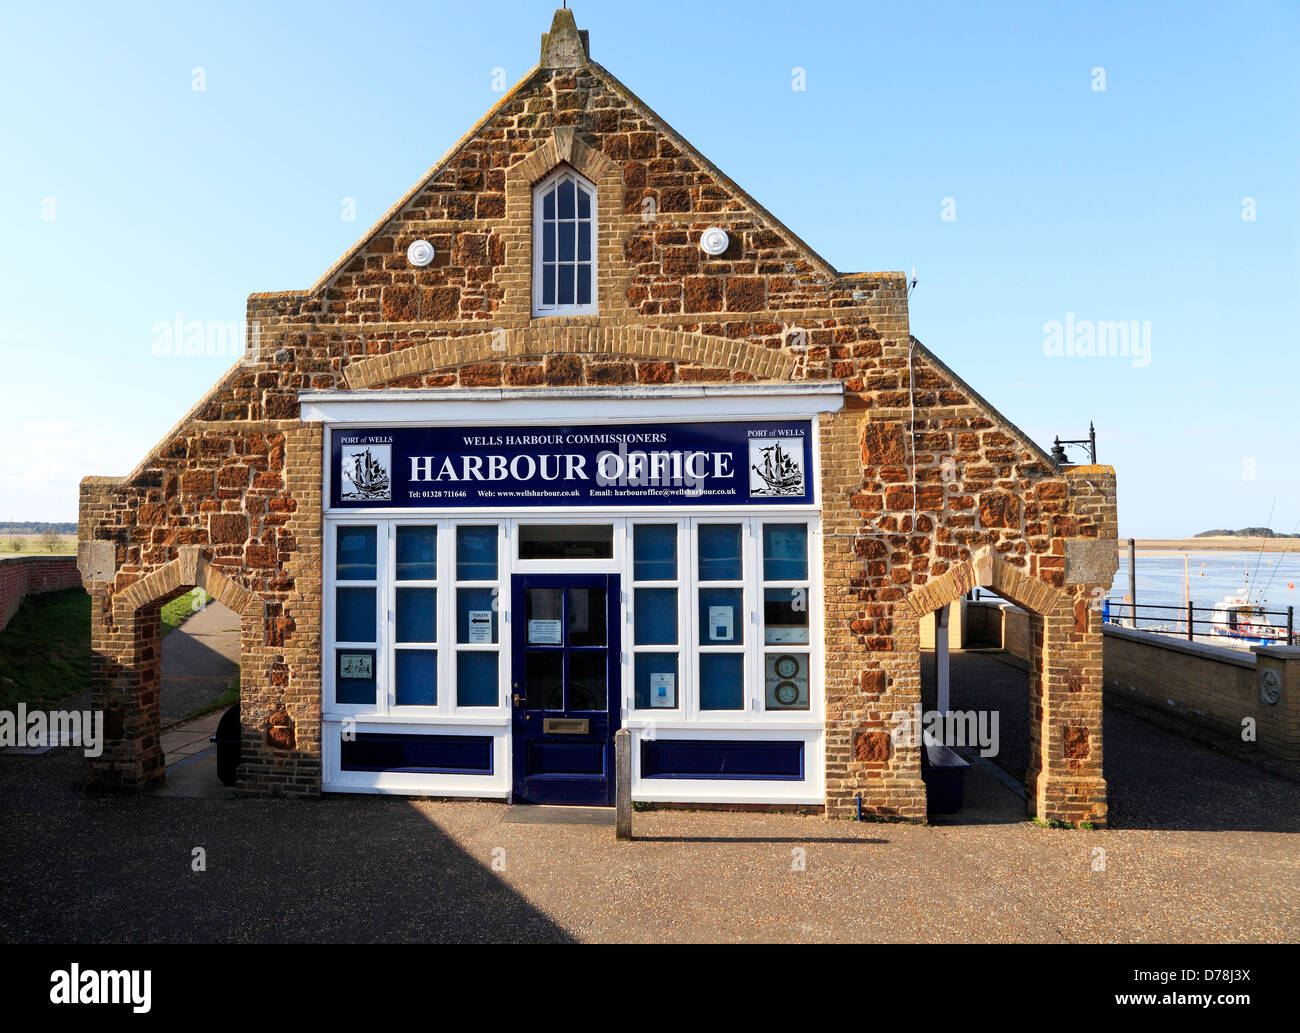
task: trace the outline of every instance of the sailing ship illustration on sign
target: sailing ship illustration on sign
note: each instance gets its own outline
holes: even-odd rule
[[[802,442],[798,440],[784,443],[778,439],[754,439],[750,441],[749,455],[751,467],[750,474],[750,497],[769,496],[802,496],[805,490],[802,450]],[[795,444],[797,451],[788,450],[789,444]]]
[[[343,447],[341,461],[341,500],[346,501],[391,501],[391,445],[386,445]]]

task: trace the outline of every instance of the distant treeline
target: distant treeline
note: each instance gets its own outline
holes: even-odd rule
[[[77,524],[73,522],[0,522],[0,534],[7,535],[11,534],[32,535],[40,535],[49,529],[59,534],[69,535],[77,533]]]
[[[1219,537],[1229,536],[1236,537],[1283,538],[1291,538],[1300,537],[1300,534],[1290,534],[1278,533],[1267,527],[1248,527],[1236,530],[1224,529],[1214,529],[1198,533],[1193,537],[1208,537],[1212,536]]]

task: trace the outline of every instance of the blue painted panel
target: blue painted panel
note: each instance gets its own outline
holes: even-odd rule
[[[496,707],[499,702],[498,674],[499,670],[498,653],[494,651],[457,651],[457,704],[462,707]]]
[[[433,650],[413,650],[403,649],[395,651],[395,705],[400,706],[416,705],[433,706],[437,704],[437,653]]]
[[[491,775],[493,771],[493,739],[487,736],[430,735],[374,733],[358,733],[354,741],[342,740],[341,745],[341,768],[345,771],[378,771]]]
[[[677,577],[677,541],[678,529],[676,524],[641,524],[633,527],[633,580],[638,581],[673,580]]]
[[[724,710],[740,711],[744,709],[744,654],[737,653],[701,653],[700,658],[700,709],[713,711]]]
[[[375,580],[377,568],[376,528],[372,526],[366,527],[345,525],[337,527],[337,554],[336,567],[338,581]]]
[[[398,581],[423,580],[437,580],[437,528],[432,526],[399,526],[396,533],[396,577]]]
[[[801,781],[804,777],[804,742],[792,741],[661,740],[641,742],[641,774],[643,778],[715,779]]]
[[[531,741],[528,745],[528,776],[565,775],[588,775],[601,776],[605,774],[605,759],[606,751],[604,743],[570,743],[550,741]]]
[[[336,640],[340,642],[350,642],[367,643],[376,641],[377,627],[376,588],[365,588],[336,587]]]

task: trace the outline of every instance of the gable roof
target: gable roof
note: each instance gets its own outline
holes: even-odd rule
[[[401,213],[403,209],[444,172],[465,147],[472,141],[541,74],[557,68],[589,71],[607,88],[621,97],[703,170],[731,193],[770,228],[802,252],[811,266],[824,277],[839,279],[843,275],[800,237],[715,165],[615,76],[589,57],[588,32],[577,29],[572,10],[556,9],[550,32],[542,34],[541,59],[512,87],[346,252],[326,270],[306,292],[311,295],[322,291]]]

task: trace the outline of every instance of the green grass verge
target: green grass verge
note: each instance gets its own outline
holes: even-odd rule
[[[195,597],[192,592],[188,592],[164,605],[161,609],[162,636],[168,635],[198,611],[195,607]],[[216,600],[212,596],[202,592],[203,596],[202,607]]]
[[[28,597],[0,635],[0,709],[13,710],[20,701],[31,707],[43,707],[88,690],[91,670],[90,625],[91,599],[84,590],[77,588]]]

